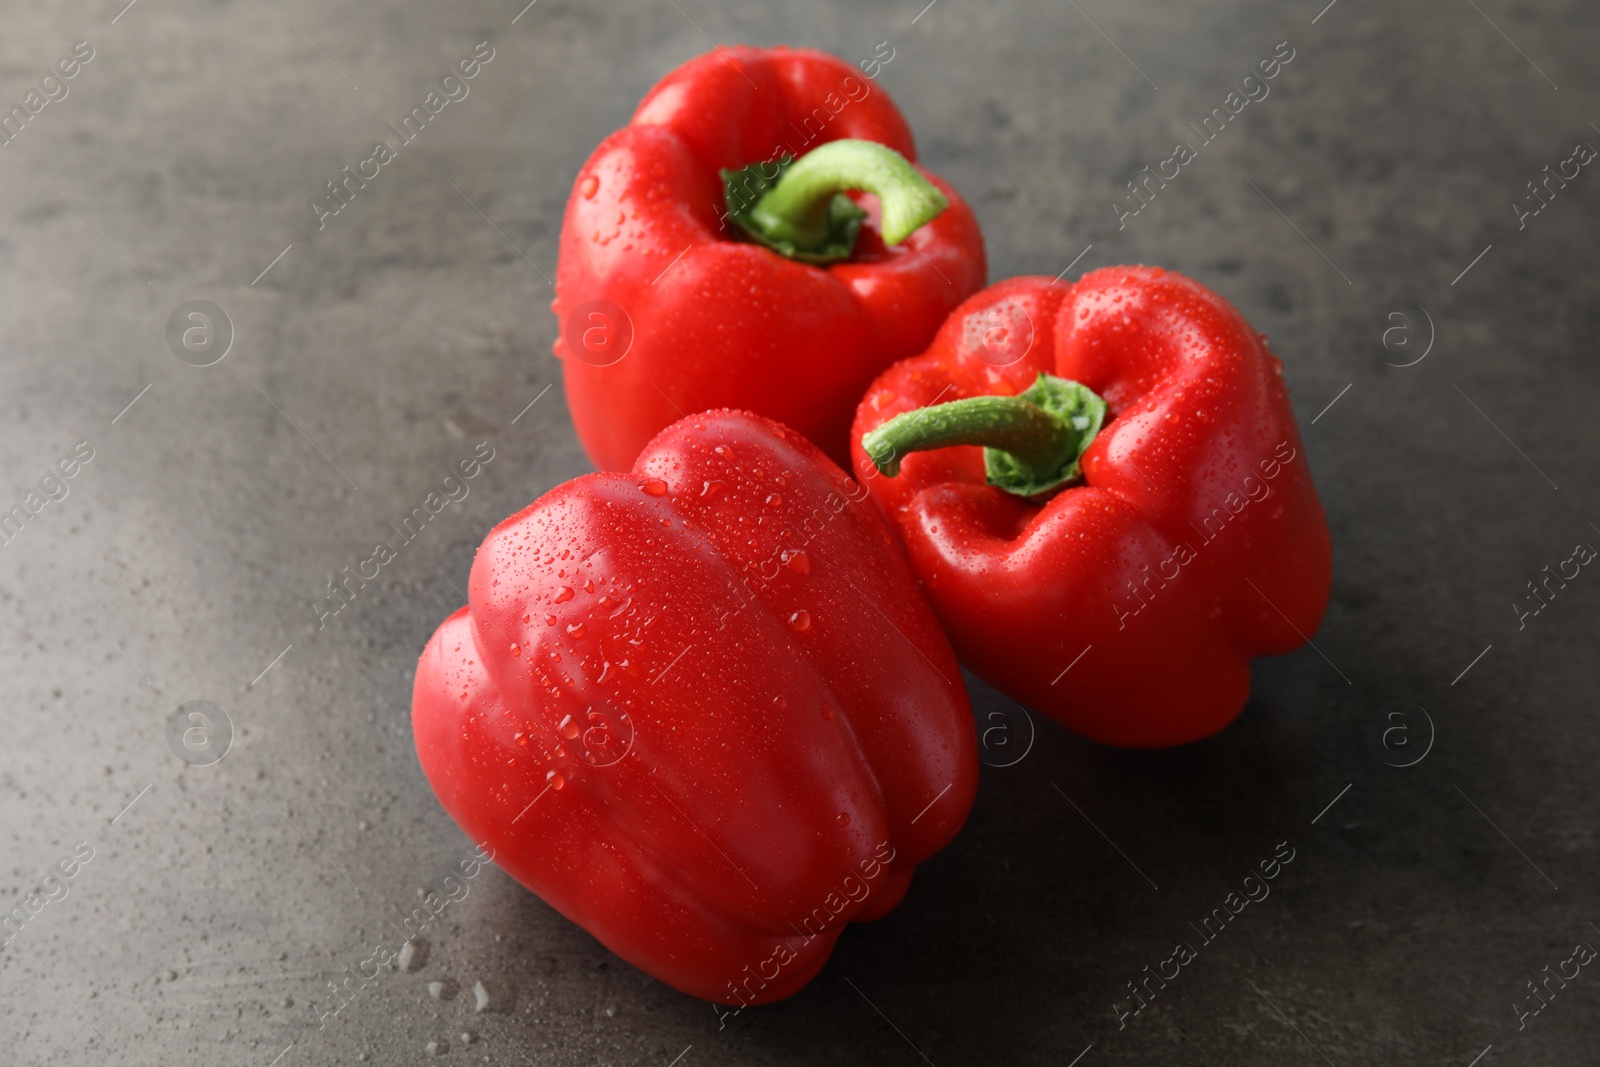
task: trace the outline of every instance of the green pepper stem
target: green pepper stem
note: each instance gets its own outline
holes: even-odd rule
[[[1104,422],[1105,402],[1087,386],[1042,373],[1032,386],[1016,396],[978,396],[902,413],[862,437],[862,447],[881,473],[892,478],[900,472],[900,458],[911,452],[961,445],[983,445],[989,483],[1019,496],[1036,497],[1055,490],[1081,478],[1080,459]]]
[[[978,396],[903,413],[864,436],[862,445],[882,473],[891,477],[898,475],[900,458],[907,453],[959,445],[977,445],[999,449],[1033,465],[1047,465],[1065,455],[1078,436],[1065,422],[1032,403],[1014,396]]]
[[[786,168],[777,183],[762,195],[751,210],[750,219],[774,240],[791,242],[802,250],[822,246],[829,237],[830,205],[835,195],[854,189],[876,194],[882,207],[882,236],[886,244],[897,245],[948,207],[948,199],[900,154],[877,142],[848,139],[823,144]]]

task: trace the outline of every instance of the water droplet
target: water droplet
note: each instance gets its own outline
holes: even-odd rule
[[[571,714],[564,717],[559,726],[560,733],[565,738],[569,740],[576,738],[581,730]]]
[[[824,703],[821,707],[821,714],[823,719],[827,721],[832,721],[834,714],[833,710],[830,705]]]
[[[599,187],[599,181],[597,177],[593,175],[589,175],[584,178],[580,184],[580,193],[586,199],[592,199],[596,193]]]
[[[658,479],[649,479],[642,484],[641,488],[646,494],[659,497],[665,495],[668,490],[668,486],[665,481]]]
[[[514,736],[514,743],[520,747],[526,747],[529,743],[528,735],[524,732],[517,732]]]
[[[585,631],[585,624],[581,622],[577,622],[569,625],[566,629],[568,634],[574,638],[581,638]]]
[[[781,695],[774,697],[773,705],[781,710],[787,707],[787,699]]]
[[[545,617],[547,626],[548,625],[554,626],[558,621],[555,615],[552,614]]]
[[[797,573],[804,575],[810,574],[811,564],[808,554],[803,551],[795,551],[789,556],[788,563],[789,567]]]
[[[803,632],[809,629],[811,624],[811,619],[808,611],[802,609],[793,613],[788,620],[788,625],[794,630],[798,632]]]
[[[558,772],[552,770],[547,773],[547,783],[550,788],[559,791],[565,786],[565,778]]]
[[[562,586],[554,598],[554,603],[563,603],[571,600],[575,595],[575,590],[569,586]]]
[[[848,826],[851,820],[849,814],[846,812],[840,812],[837,817],[838,824],[842,826]]]
[[[784,503],[783,498],[780,494],[774,493],[767,497],[765,502],[768,506],[775,507],[779,507]]]
[[[513,657],[520,657],[520,647],[517,643],[510,644],[510,652]]]
[[[726,483],[720,480],[709,480],[703,483],[703,488],[700,495],[704,498],[713,498],[720,494],[726,487]]]
[[[594,589],[594,583],[592,579],[584,581],[584,591],[587,593],[593,593]]]

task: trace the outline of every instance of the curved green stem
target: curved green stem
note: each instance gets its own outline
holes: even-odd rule
[[[1069,451],[1077,436],[1070,426],[1033,403],[1015,396],[980,396],[905,412],[864,436],[862,445],[882,473],[891,477],[898,476],[900,458],[911,452],[961,445],[978,445],[998,449],[1031,466],[1059,465],[1059,457]]]
[[[893,478],[899,473],[901,457],[911,452],[961,445],[984,445],[988,483],[1019,496],[1036,497],[1060,488],[1081,478],[1080,458],[1101,428],[1106,410],[1105,402],[1085,385],[1042,373],[1031,387],[1016,396],[980,396],[904,412],[863,436],[862,446],[882,474]]]
[[[872,141],[848,139],[826,143],[796,161],[790,158],[723,172],[729,217],[755,240],[780,253],[805,262],[826,263],[850,257],[864,212],[843,193],[855,189],[877,195],[882,209],[882,236],[887,245],[899,244],[949,206],[947,197],[894,149]],[[774,177],[763,173],[776,169]]]

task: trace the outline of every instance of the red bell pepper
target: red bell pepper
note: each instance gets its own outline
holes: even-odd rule
[[[952,315],[927,353],[894,366],[875,382],[859,408],[852,437],[859,471],[892,475],[867,480],[873,501],[891,518],[959,656],[996,687],[1092,739],[1127,747],[1168,746],[1206,737],[1232,722],[1247,701],[1252,656],[1287,652],[1308,641],[1325,609],[1331,586],[1331,538],[1309,472],[1279,361],[1241,315],[1220,297],[1192,280],[1154,268],[1114,266],[1067,285],[1032,277],[1008,280],[978,294]]]
[[[420,763],[443,806],[473,841],[486,842],[505,871],[627,961],[688,994],[729,1004],[764,1003],[795,993],[821,968],[846,923],[881,917],[903,898],[915,867],[949,841],[967,817],[978,779],[975,738],[960,668],[894,542],[860,486],[794,431],[744,413],[712,412],[680,421],[653,440],[630,473],[591,474],[559,486],[492,530],[477,553],[466,605],[443,622],[420,657],[411,716]]]
[[[885,91],[847,64],[820,51],[724,48],[690,61],[664,78],[640,104],[629,125],[606,138],[583,167],[568,202],[560,243],[554,310],[562,331],[553,349],[562,362],[569,406],[579,438],[598,469],[625,470],[657,431],[687,414],[723,407],[751,410],[801,431],[841,464],[848,463],[847,431],[864,387],[893,362],[922,350],[951,310],[985,283],[986,267],[981,234],[969,208],[947,184],[917,167],[911,130]]]

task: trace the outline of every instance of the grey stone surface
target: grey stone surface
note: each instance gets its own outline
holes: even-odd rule
[[[506,1064],[1139,1064],[1458,1063],[1587,1063],[1600,1040],[1600,974],[1587,967],[1535,1017],[1525,983],[1599,936],[1594,648],[1600,581],[1586,570],[1520,630],[1512,602],[1596,529],[1596,210],[1600,176],[1589,166],[1521,229],[1510,204],[1581,140],[1600,146],[1594,5],[1478,0],[1137,3],[784,4],[491,2],[315,4],[300,0],[74,0],[6,7],[0,20],[0,104],[10,109],[81,39],[95,55],[0,153],[0,510],[19,503],[81,441],[94,456],[0,552],[0,907],[51,896],[0,952],[0,1045],[15,1064],[402,1064],[471,1023],[482,1039],[449,1055]],[[916,128],[925,161],[967,194],[987,231],[993,278],[1147,261],[1189,273],[1235,301],[1282,354],[1337,547],[1334,601],[1313,647],[1257,666],[1252,702],[1234,728],[1205,743],[1161,754],[1107,751],[1042,722],[1024,760],[986,770],[970,824],[885,921],[849,930],[820,977],[794,999],[730,1022],[623,964],[493,868],[426,927],[432,955],[414,975],[386,968],[321,1029],[330,981],[364,962],[471,848],[427,790],[407,727],[412,664],[434,625],[459,604],[474,547],[491,524],[586,467],[562,403],[548,306],[561,208],[576,168],[658,77],[708,45],[804,42],[856,60],[888,40],[896,53],[881,79]],[[496,56],[435,122],[319,233],[307,203],[483,40]],[[319,630],[313,601],[482,440],[496,450],[488,469],[349,606]],[[1123,229],[1112,204],[1284,40],[1295,54],[1278,79]],[[1283,840],[1297,851],[1279,878],[1122,1029],[1112,1006]],[[232,348],[212,366],[168,349],[168,316],[188,301],[211,300],[232,321]],[[168,731],[175,708],[211,700],[232,727],[222,759],[195,758],[212,734]],[[1415,767],[1375,742],[1397,701],[1427,709],[1408,723]],[[480,977],[497,999],[495,1014],[427,991],[447,975]],[[981,722],[1009,705],[974,681]],[[47,870],[79,848],[74,874],[41,889]]]

